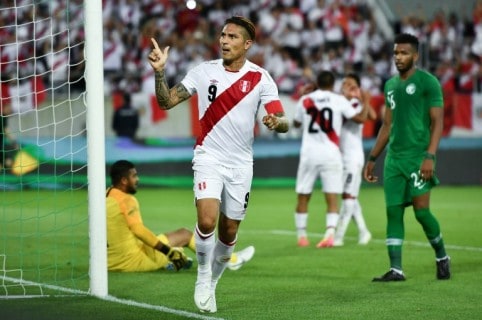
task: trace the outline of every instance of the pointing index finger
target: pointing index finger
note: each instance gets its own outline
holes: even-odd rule
[[[151,43],[153,44],[154,48],[155,49],[160,50],[159,46],[157,42],[154,38],[151,38]]]

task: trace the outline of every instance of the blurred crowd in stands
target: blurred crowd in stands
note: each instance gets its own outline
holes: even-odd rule
[[[153,74],[146,58],[151,46],[150,38],[154,37],[163,46],[171,46],[166,71],[170,85],[180,81],[188,69],[202,61],[219,57],[218,39],[221,26],[226,18],[233,15],[248,16],[257,26],[256,43],[249,53],[249,59],[267,69],[278,85],[280,93],[297,97],[300,87],[312,81],[321,69],[331,70],[341,77],[345,73],[356,72],[361,75],[362,87],[374,96],[382,94],[384,81],[394,73],[391,51],[393,45],[374,18],[374,11],[365,0],[197,0],[197,6],[192,10],[187,8],[185,0],[103,0],[104,50],[104,66],[107,95],[120,90],[126,92],[153,92]],[[55,1],[5,0],[0,11],[0,73],[2,85],[13,80],[20,82],[34,75],[42,78],[48,91],[62,85],[72,89],[84,87],[84,32],[82,25],[84,21],[83,0]],[[476,0],[470,17],[456,12],[435,11],[431,17],[422,17],[418,12],[408,12],[397,21],[390,21],[394,33],[407,32],[417,35],[421,42],[421,66],[437,75],[446,92],[482,92],[482,0]],[[66,26],[81,26],[67,31]]]
[[[12,81],[21,83],[26,82],[37,76],[42,78],[47,88],[58,86],[67,86],[66,82],[71,81],[73,86],[83,87],[84,62],[84,31],[82,26],[84,21],[83,10],[83,0],[57,1],[9,0],[4,0],[0,9],[0,78],[2,85]]]
[[[196,9],[188,10],[184,1],[154,0],[104,0],[104,53],[106,74],[117,83],[127,75],[144,78],[151,76],[145,57],[150,48],[149,37],[155,37],[160,44],[171,47],[167,73],[170,83],[177,83],[189,68],[203,60],[218,58],[218,38],[220,27],[226,18],[232,15],[242,15],[250,17],[257,25],[257,41],[248,58],[267,69],[278,84],[281,93],[295,94],[300,86],[309,81],[322,69],[329,69],[340,75],[352,71],[362,74],[362,86],[374,94],[379,94],[385,81],[393,72],[391,60],[392,39],[387,39],[376,24],[372,11],[364,0],[236,0],[229,1],[213,0],[198,0]],[[455,12],[436,11],[427,21],[413,13],[403,17],[394,26],[394,32],[408,32],[417,35],[422,43],[422,66],[435,73],[446,86],[451,86],[455,89],[470,91],[480,87],[482,47],[482,1],[477,1],[471,17],[464,17]]]
[[[319,70],[328,69],[340,75],[352,71],[359,72],[363,79],[363,87],[375,94],[380,93],[383,83],[393,72],[390,53],[392,44],[381,31],[373,16],[373,12],[365,0],[198,0],[196,9],[187,9],[185,1],[159,0],[103,0],[104,38],[104,64],[106,79],[116,86],[137,83],[138,87],[142,86],[142,79],[152,76],[145,57],[150,49],[150,38],[155,37],[160,44],[171,47],[167,73],[170,83],[178,82],[188,69],[201,61],[218,57],[218,38],[220,27],[226,18],[232,15],[249,16],[257,25],[257,41],[248,58],[268,69],[282,93],[293,94],[299,86],[312,79]],[[51,80],[60,84],[65,78],[76,79],[83,71],[83,32],[79,30],[73,34],[65,32],[63,26],[82,22],[82,0],[60,2],[40,1],[36,6],[32,0],[7,0],[0,12],[1,74],[2,80],[23,75],[48,73]],[[422,43],[422,66],[435,73],[444,85],[459,90],[480,90],[482,46],[482,1],[477,0],[470,17],[461,16],[456,12],[437,11],[425,20],[415,13],[409,13],[393,24],[394,32],[408,32],[417,35]],[[18,7],[9,10],[9,3]],[[53,13],[55,20],[47,19]],[[19,69],[20,74],[11,75]]]

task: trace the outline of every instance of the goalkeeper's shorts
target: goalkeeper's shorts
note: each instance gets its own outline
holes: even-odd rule
[[[119,256],[119,260],[118,258],[110,254],[108,258],[109,266],[109,271],[132,272],[140,272],[155,271],[161,269],[165,269],[169,263],[168,257],[155,249],[144,244],[142,244],[135,254],[130,254],[128,258],[124,256]],[[168,243],[168,239],[163,233],[157,236],[163,243]]]

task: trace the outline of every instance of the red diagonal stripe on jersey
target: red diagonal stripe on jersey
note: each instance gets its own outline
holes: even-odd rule
[[[335,145],[339,146],[339,137],[333,129],[333,128],[328,132],[326,133],[328,137]]]
[[[314,101],[310,98],[305,98],[303,101],[303,107],[306,109],[308,109],[312,107],[315,107]]]
[[[322,114],[318,111],[316,119],[315,118],[316,122],[320,126],[320,130],[321,130],[326,134],[330,141],[332,141],[335,145],[339,146],[339,137],[336,133],[331,124],[330,119],[326,119],[322,117]],[[306,98],[303,102],[303,106],[307,111],[311,108],[316,108],[314,101],[310,98]],[[321,121],[325,121],[325,125],[322,126]],[[328,129],[330,130],[326,131],[321,128],[330,128]]]
[[[244,98],[248,94],[252,91],[261,80],[262,73],[258,72],[250,71],[235,82],[226,90],[213,101],[200,120],[201,134],[196,141],[196,145],[201,145],[207,135],[220,120]]]

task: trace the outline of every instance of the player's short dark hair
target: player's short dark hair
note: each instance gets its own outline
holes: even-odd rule
[[[131,162],[127,160],[118,160],[111,166],[110,170],[110,174],[111,184],[115,186],[116,185],[120,182],[123,177],[127,177],[130,170],[135,168],[135,165]]]
[[[332,71],[322,70],[318,75],[317,80],[317,84],[320,89],[330,89],[334,86],[335,82],[335,77]]]
[[[414,50],[418,52],[419,42],[417,37],[411,34],[405,33],[401,33],[403,34],[399,34],[395,37],[394,42],[396,44],[410,44],[414,49]]]
[[[359,87],[361,86],[361,81],[359,76],[357,75],[359,74],[353,73],[349,73],[345,75],[345,78],[349,78],[353,79],[356,82]]]
[[[256,33],[256,29],[255,26],[251,20],[242,16],[233,16],[227,19],[226,18],[224,25],[228,24],[230,23],[235,24],[244,28],[249,36],[250,40],[255,40]]]

